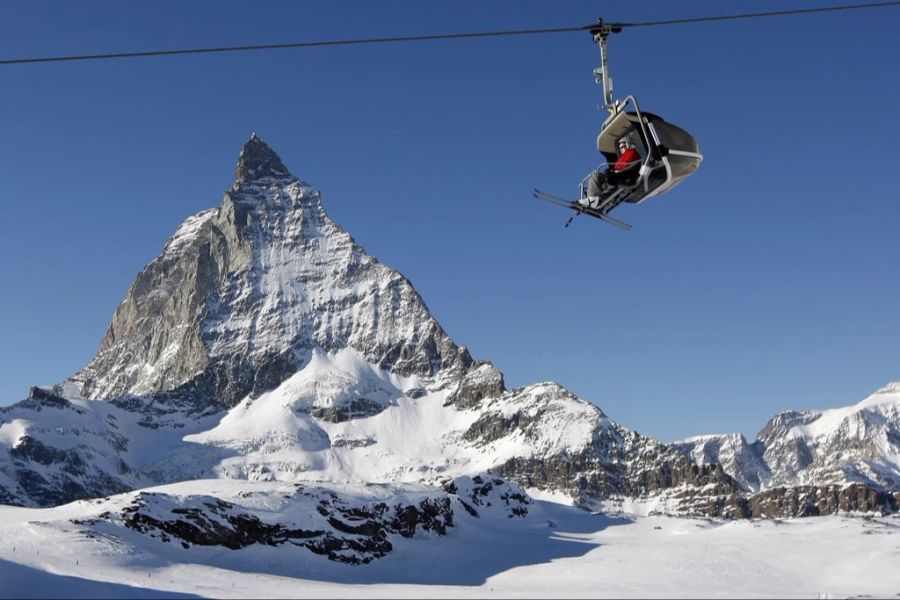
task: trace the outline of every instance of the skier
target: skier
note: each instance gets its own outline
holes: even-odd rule
[[[630,138],[626,136],[618,141],[619,157],[612,167],[605,172],[597,170],[592,173],[588,183],[587,198],[583,201],[589,206],[595,208],[599,206],[601,197],[613,186],[621,184],[628,184],[638,170],[641,163],[641,158]]]

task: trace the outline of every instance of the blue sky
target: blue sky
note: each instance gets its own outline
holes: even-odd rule
[[[778,410],[847,406],[900,375],[899,170],[893,166],[900,126],[897,73],[899,8],[794,17],[626,30],[611,41],[611,69],[618,95],[635,93],[643,107],[695,133],[706,159],[699,171],[672,193],[616,213],[635,227],[627,233],[583,217],[564,230],[567,212],[531,199],[532,187],[568,194],[599,159],[593,142],[604,114],[596,108],[602,95],[591,74],[600,56],[587,33],[391,45],[0,67],[0,199],[5,225],[0,241],[0,405],[22,399],[29,385],[55,383],[81,368],[95,353],[110,318],[134,277],[185,217],[217,204],[232,181],[237,152],[253,131],[269,143],[294,173],[322,191],[327,211],[373,255],[408,276],[451,337],[502,370],[510,387],[553,379],[595,403],[624,425],[667,441],[694,434],[739,431],[751,436]],[[596,20],[642,21],[838,4],[822,2],[401,2],[6,2],[0,30],[0,58],[507,29],[568,27]]]

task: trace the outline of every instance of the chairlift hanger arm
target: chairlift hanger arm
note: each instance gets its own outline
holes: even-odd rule
[[[611,23],[605,22],[602,18],[598,18],[597,22],[584,28],[589,30],[594,40],[599,45],[601,56],[601,66],[593,71],[597,83],[602,85],[604,101],[603,108],[607,109],[612,115],[616,113],[618,102],[613,99],[613,81],[609,74],[608,57],[608,39],[610,34],[615,33],[620,33],[623,27],[628,26],[628,24],[622,23]]]

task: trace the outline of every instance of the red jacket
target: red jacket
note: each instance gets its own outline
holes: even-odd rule
[[[612,169],[617,172],[623,171],[636,166],[640,164],[641,158],[638,152],[633,148],[628,148],[618,159]]]

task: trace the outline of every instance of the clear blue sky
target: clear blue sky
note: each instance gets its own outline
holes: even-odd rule
[[[706,157],[700,170],[671,194],[617,213],[635,226],[630,234],[583,217],[564,230],[567,212],[531,199],[533,186],[569,194],[599,158],[595,148],[601,94],[591,75],[600,55],[586,33],[374,46],[0,67],[0,202],[4,225],[0,243],[0,405],[22,399],[29,385],[55,383],[76,371],[94,355],[112,314],[135,276],[185,217],[217,204],[231,183],[238,150],[253,131],[269,142],[295,174],[321,190],[329,214],[374,256],[408,276],[451,337],[502,369],[510,386],[555,379],[629,427],[668,441],[693,434],[740,431],[752,436],[777,410],[847,406],[900,375],[900,204],[898,194],[900,8],[773,19],[627,30],[611,42],[611,68],[618,94],[635,93],[643,106],[694,132]],[[6,2],[0,30],[0,58],[506,29],[567,27],[605,19],[639,21],[818,6],[836,1],[478,2]]]

